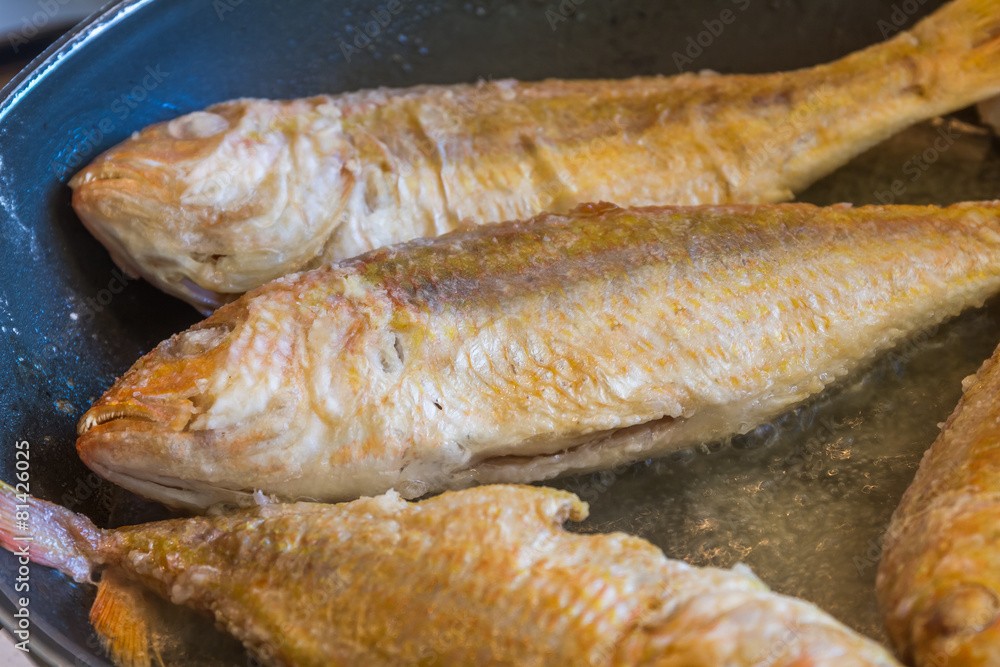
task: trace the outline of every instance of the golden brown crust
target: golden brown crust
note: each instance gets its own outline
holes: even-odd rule
[[[571,494],[544,488],[492,486],[438,496],[412,505],[390,495],[339,505],[273,505],[227,517],[195,518],[121,529],[102,546],[103,557],[177,602],[214,613],[220,622],[271,663],[289,665],[628,665],[843,665],[896,665],[884,649],[848,630],[809,603],[773,594],[746,570],[697,569],[668,559],[649,542],[622,534],[582,535],[561,531],[562,521],[584,519],[587,507]]]
[[[287,498],[347,499],[395,488],[408,496],[480,482],[523,482],[645,458],[747,429],[828,386],[874,353],[983,299],[1000,288],[1000,205],[972,204],[952,207],[826,208],[798,205],[623,209],[592,206],[567,216],[547,215],[385,248],[345,262],[278,280],[249,293],[188,332],[176,335],[138,362],[83,418],[78,449],[86,464],[124,486],[166,502],[201,507],[222,500],[246,501],[255,488]]]
[[[207,310],[269,279],[407,239],[444,233],[467,224],[526,218],[545,210],[563,212],[581,202],[606,200],[625,206],[773,202],[783,200],[874,144],[914,122],[955,109],[1000,92],[996,0],[956,0],[908,32],[829,65],[794,72],[752,76],[684,75],[623,80],[517,82],[509,80],[470,85],[383,89],[289,101],[237,100],[151,127],[103,155],[72,179],[74,209],[121,265]]]
[[[1000,349],[968,382],[965,394],[922,461],[913,484],[908,489],[887,531],[877,582],[880,605],[886,616],[886,628],[903,658],[918,665],[1000,665],[1000,467]]]

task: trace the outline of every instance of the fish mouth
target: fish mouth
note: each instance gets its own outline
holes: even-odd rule
[[[199,512],[218,505],[246,506],[253,504],[253,489],[244,488],[244,479],[215,480],[212,463],[199,460],[198,454],[206,448],[199,435],[186,431],[178,432],[167,428],[153,415],[132,412],[122,415],[121,406],[107,405],[89,419],[87,414],[83,420],[89,427],[77,441],[76,448],[81,460],[98,475],[134,493],[175,508]]]
[[[242,294],[216,291],[198,284],[188,276],[181,265],[171,262],[182,277],[178,280],[169,280],[142,266],[115,236],[98,223],[91,221],[87,215],[79,214],[84,225],[109,253],[113,262],[130,277],[143,279],[162,291],[188,303],[205,316],[211,315],[216,309],[238,298]]]
[[[89,168],[77,174],[69,183],[73,189],[73,207],[84,226],[107,250],[115,264],[134,279],[140,277],[166,293],[186,301],[206,316],[223,305],[238,298],[240,294],[218,292],[198,283],[189,269],[166,256],[145,257],[141,262],[118,234],[125,220],[133,220],[133,216],[119,217],[105,213],[96,202],[122,196],[121,190],[123,181],[133,183],[126,189],[130,192],[144,186],[147,190],[156,185],[140,172],[113,164]],[[143,198],[158,201],[163,198],[149,197],[147,193]]]
[[[118,162],[109,160],[91,165],[76,173],[70,180],[68,184],[71,189],[75,190],[88,187],[101,185],[111,181],[129,180],[144,185],[156,185],[141,169],[131,167]]]
[[[146,411],[127,406],[116,406],[112,405],[97,409],[91,409],[82,417],[77,427],[77,432],[80,437],[93,428],[112,421],[126,419],[137,421],[156,422],[155,418]]]
[[[139,423],[149,423],[175,431],[183,431],[189,422],[193,412],[193,403],[189,400],[182,400],[169,403],[156,404],[148,401],[135,401],[120,403],[111,403],[95,405],[83,415],[78,424],[77,429],[78,436],[83,436],[94,429],[102,426],[106,427],[113,422],[128,422],[130,426]]]

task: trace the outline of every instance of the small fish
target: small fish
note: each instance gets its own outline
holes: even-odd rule
[[[822,390],[876,353],[1000,291],[1000,203],[930,207],[829,207],[800,204],[620,209],[611,205],[587,205],[568,215],[546,214],[530,221],[495,224],[402,244],[268,283],[164,342],[137,362],[79,421],[78,454],[95,472],[131,490],[170,505],[201,509],[218,502],[248,503],[255,489],[287,499],[345,500],[395,489],[406,497],[479,483],[535,481],[648,458],[748,430]]]
[[[0,544],[13,551],[27,544],[31,559],[88,583],[102,571],[91,620],[118,665],[148,665],[153,651],[143,589],[209,614],[269,665],[456,665],[568,665],[708,667],[834,665],[899,666],[884,648],[845,627],[810,603],[774,594],[744,566],[728,570],[694,567],[668,558],[654,545],[626,534],[584,535],[562,531],[563,521],[585,519],[588,506],[571,493],[535,487],[493,486],[446,494],[411,504],[390,493],[341,505],[272,504],[227,515],[166,521],[111,530],[97,529],[89,520],[56,505],[24,496],[0,481]],[[19,503],[29,517],[31,542],[18,542],[15,516]]]
[[[1000,665],[1000,348],[975,374],[964,381],[965,394],[922,460],[915,478],[894,514],[885,537],[877,581],[877,591],[888,634],[904,660],[920,667],[983,667]]]
[[[121,267],[207,312],[244,292],[283,275],[412,238],[438,235],[466,225],[527,218],[543,211],[564,212],[581,203],[605,200],[624,206],[777,202],[788,198],[873,145],[915,122],[964,107],[1000,92],[1000,0],[955,0],[909,31],[833,63],[788,73],[726,76],[702,74],[610,80],[520,82],[507,80],[477,84],[372,90],[289,101],[238,99],[149,127],[99,157],[71,180],[74,210]]]

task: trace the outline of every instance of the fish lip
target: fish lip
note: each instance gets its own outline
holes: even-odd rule
[[[137,414],[129,414],[110,409],[103,411],[99,411],[95,414],[93,409],[86,412],[77,425],[77,434],[81,437],[96,429],[107,430],[135,427],[139,424],[159,423],[154,417]]]
[[[136,494],[169,506],[201,513],[216,505],[248,506],[253,504],[254,488],[247,488],[244,484],[253,483],[251,476],[238,475],[218,478],[213,457],[204,458],[206,432],[183,429],[172,429],[161,420],[149,421],[146,414],[138,413],[140,418],[118,417],[89,428],[76,440],[76,450],[83,463],[100,476]],[[106,406],[97,406],[111,413],[120,406],[110,401]],[[165,405],[166,410],[177,409],[178,401]]]
[[[252,492],[220,486],[208,481],[201,481],[197,475],[178,473],[172,469],[172,455],[160,447],[172,436],[187,436],[164,429],[161,424],[143,420],[120,418],[95,426],[84,433],[76,442],[77,453],[84,464],[103,478],[133,493],[156,501],[168,506],[200,513],[212,506],[223,504],[248,505],[252,503]]]
[[[164,429],[176,432],[185,430],[192,416],[194,406],[190,400],[183,400],[159,403],[135,400],[126,402],[109,402],[93,406],[81,417],[77,427],[78,436],[82,437],[98,429],[107,430],[128,428],[146,430],[153,428],[159,430]]]
[[[129,166],[126,160],[119,158],[94,163],[80,170],[69,180],[68,185],[76,195],[86,196],[92,190],[99,190],[106,187],[120,188],[123,181],[131,181],[134,185],[128,187],[142,188],[148,199],[151,192],[165,193],[165,184],[150,177],[149,172],[139,167]],[[161,196],[153,199],[165,199]]]

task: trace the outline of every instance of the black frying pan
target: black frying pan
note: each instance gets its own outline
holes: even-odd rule
[[[466,82],[481,78],[622,77],[708,68],[723,72],[764,72],[802,67],[828,61],[880,40],[893,10],[890,0],[711,0],[400,0],[399,13],[387,14],[383,0],[132,0],[113,5],[63,37],[4,89],[0,114],[0,421],[3,425],[0,478],[14,479],[16,441],[29,442],[31,492],[90,515],[100,525],[117,525],[163,515],[161,511],[99,480],[75,458],[75,423],[87,406],[147,349],[199,318],[189,306],[163,295],[142,282],[125,280],[72,213],[67,180],[75,170],[140,127],[239,96],[295,97],[385,85]],[[711,455],[692,454],[619,472],[562,482],[591,500],[596,517],[588,529],[614,527],[645,534],[675,556],[728,565],[740,551],[721,557],[693,547],[688,523],[666,525],[649,515],[690,506],[689,479],[713,469],[773,471],[773,454],[796,444],[775,444],[775,428],[804,434],[838,410],[853,410],[849,394],[796,413]],[[933,423],[946,417],[957,396],[957,378],[973,369],[995,344],[990,311],[974,314],[919,341],[902,366],[925,363],[928,376],[947,378],[948,390],[924,392],[923,438],[912,445],[888,490],[877,501],[883,522],[905,486],[920,451],[933,439]],[[31,647],[36,657],[58,664],[105,664],[85,618],[93,592],[39,566],[31,570]],[[16,560],[0,551],[0,620],[10,627]],[[926,345],[952,345],[959,360],[939,369]],[[892,359],[875,368],[876,379],[862,378],[859,391],[902,370]],[[878,169],[862,161],[874,184],[860,186],[861,200],[878,190]],[[873,617],[847,618],[842,619],[879,637]],[[800,504],[798,521],[814,523],[818,505]],[[927,0],[907,25],[943,3]],[[878,539],[879,523],[866,524],[865,539]],[[735,12],[736,20],[723,26],[717,20],[725,9]],[[816,202],[839,191],[832,187],[813,191]],[[907,147],[896,147],[895,159],[906,158]],[[787,586],[794,593],[811,590],[805,585]],[[813,587],[840,585],[834,577]],[[909,199],[920,199],[922,190],[913,188]],[[781,590],[780,575],[767,580]]]

